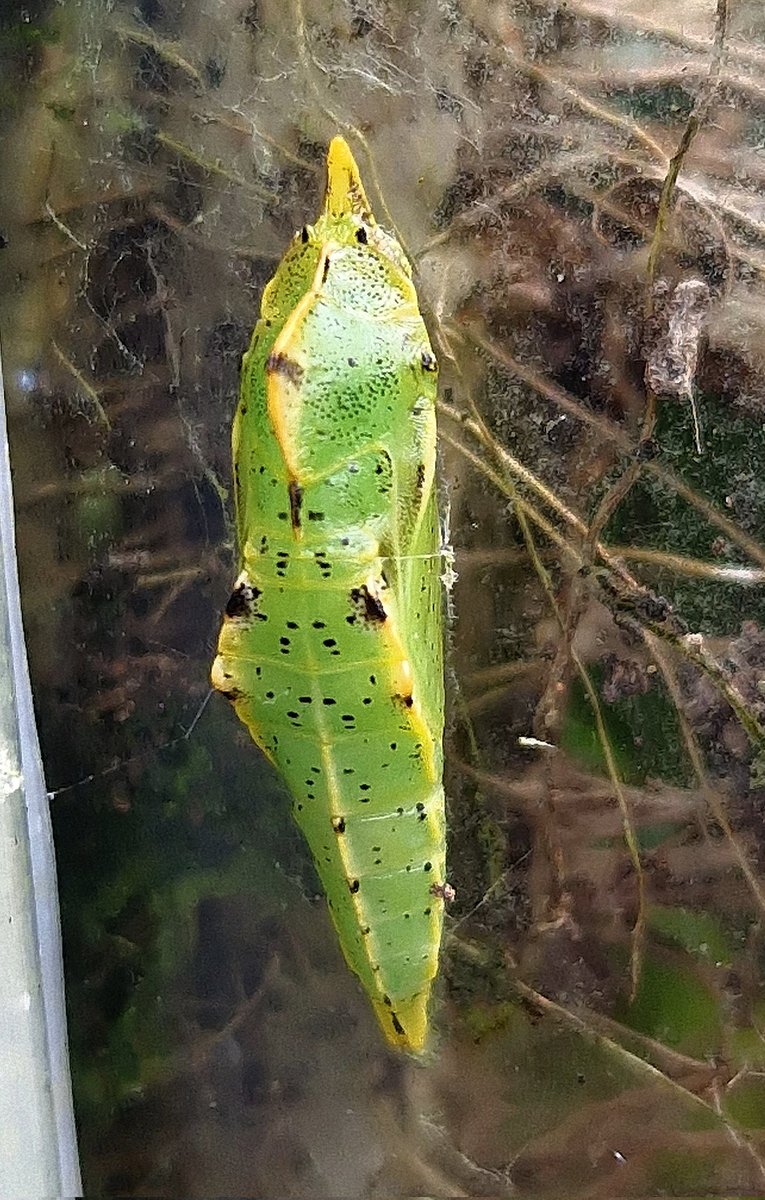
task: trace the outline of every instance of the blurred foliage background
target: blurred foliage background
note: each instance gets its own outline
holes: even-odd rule
[[[440,1196],[525,1194],[617,1197],[765,1193],[765,544],[765,291],[765,17],[755,0],[523,0],[501,5],[485,0],[151,0],[5,4],[0,9],[2,176],[0,180],[0,307],[26,627],[57,836],[73,1068],[87,1192],[108,1195]],[[233,577],[228,438],[240,362],[265,284],[292,233],[318,210],[326,142],[338,131],[351,140],[376,211],[408,247],[441,369],[441,476],[458,577],[449,597],[448,740],[451,906],[432,1054],[420,1065],[388,1053],[338,952],[311,867],[276,779],[207,682],[219,616]]]

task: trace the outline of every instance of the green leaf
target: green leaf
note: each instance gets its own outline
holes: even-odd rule
[[[725,931],[717,917],[705,912],[697,912],[684,907],[652,906],[647,915],[648,929],[675,943],[700,960],[718,966],[729,965],[733,962],[736,950],[732,937]]]
[[[712,992],[689,966],[683,963],[661,960],[648,956],[644,963],[637,995],[633,1003],[625,1005],[619,1017],[628,1026],[690,1056],[704,1060],[720,1053],[722,1038],[721,1018],[718,1001]]]
[[[697,396],[705,453],[697,455],[694,448],[692,421],[686,404],[670,402],[661,405],[655,441],[661,452],[661,462],[756,538],[765,524],[765,489],[757,466],[765,457],[765,425],[712,395]],[[716,562],[714,546],[720,533],[696,508],[648,473],[644,473],[616,512],[606,531],[605,541],[634,544],[688,556],[712,563]],[[699,579],[664,570],[651,573],[654,589],[665,596],[693,629],[712,636],[740,628],[742,617],[741,583]],[[761,624],[765,622],[765,593],[761,587],[747,590],[746,617]],[[733,544],[724,544],[717,561],[747,563],[746,557]]]
[[[687,784],[689,780],[676,711],[670,698],[656,678],[646,693],[624,696],[610,704],[601,698],[601,712],[619,773],[625,782],[638,785],[653,777],[681,785]],[[570,700],[561,735],[561,746],[589,769],[606,774],[606,764],[589,700],[580,681],[576,680],[572,686]],[[598,666],[590,672],[594,686],[600,691],[604,675],[603,667]]]
[[[752,1130],[765,1128],[765,1078],[750,1075],[743,1077],[724,1093],[723,1108],[726,1115],[737,1125],[745,1129]]]

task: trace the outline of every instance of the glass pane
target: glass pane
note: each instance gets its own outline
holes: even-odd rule
[[[87,1194],[188,1196],[639,1195],[759,1192],[765,1175],[762,808],[765,740],[763,314],[763,15],[759,3],[569,0],[411,4],[386,0],[86,3],[5,5],[0,23],[2,134],[0,306],[26,630],[57,843],[76,1105]],[[386,1046],[364,993],[345,963],[285,788],[208,678],[223,611],[237,573],[229,439],[241,365],[264,290],[294,234],[319,214],[329,139],[348,138],[379,222],[396,233],[414,265],[419,301],[439,364],[440,491],[457,578],[448,594],[446,771],[450,902],[427,1053],[419,1062]]]

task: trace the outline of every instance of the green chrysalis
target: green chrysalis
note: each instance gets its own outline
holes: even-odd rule
[[[428,997],[437,968],[445,892],[445,834],[442,759],[443,709],[441,555],[435,488],[437,365],[418,306],[409,263],[397,241],[374,221],[351,151],[339,136],[329,145],[327,191],[319,219],[296,235],[262,297],[261,314],[242,365],[241,394],[232,436],[240,571],[224,617],[212,678],[291,789],[294,816],[309,842],[347,962],[360,979],[390,1043],[420,1052],[426,1040]]]

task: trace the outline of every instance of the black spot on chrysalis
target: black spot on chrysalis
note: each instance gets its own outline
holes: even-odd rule
[[[299,530],[301,526],[301,513],[303,494],[303,489],[296,481],[290,480],[288,487],[290,506],[290,517],[293,530]]]
[[[352,589],[350,596],[351,603],[366,621],[382,623],[387,619],[387,613],[380,598],[369,589],[365,584],[360,587]]]
[[[256,602],[262,594],[260,589],[252,585],[243,582],[236,587],[229,598],[225,608],[225,616],[231,619],[239,619],[252,616],[256,610]]]
[[[399,1036],[405,1036],[405,1031],[403,1027],[396,1014],[392,1012],[391,1017],[392,1024],[395,1031]]]
[[[300,364],[291,359],[286,354],[271,353],[266,362],[266,369],[269,373],[280,375],[296,386],[302,379],[304,372]]]

